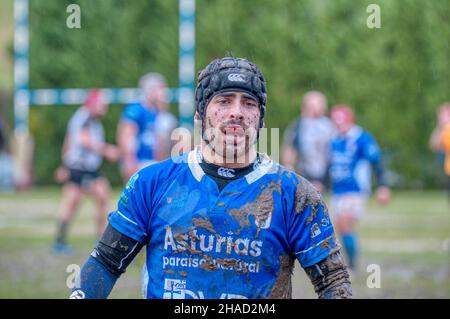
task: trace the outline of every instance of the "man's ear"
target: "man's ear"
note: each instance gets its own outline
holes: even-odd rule
[[[200,121],[201,119],[201,118],[198,112],[196,111],[194,115],[194,120]]]

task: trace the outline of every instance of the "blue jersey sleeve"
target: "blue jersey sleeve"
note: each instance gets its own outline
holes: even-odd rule
[[[139,177],[141,171],[131,177],[123,191],[119,200],[117,210],[113,212],[109,215],[109,223],[118,231],[143,244],[145,244],[148,238],[148,234],[147,230],[150,216],[150,209],[147,204],[145,194],[151,194],[146,188],[146,183]]]
[[[135,104],[132,104],[126,105],[122,113],[121,118],[123,120],[127,120],[132,122],[139,123],[140,120],[142,116],[141,115],[141,110],[139,107],[139,105],[134,103]]]
[[[377,182],[379,186],[381,185],[385,185],[384,170],[384,166],[382,160],[382,156],[380,148],[376,141],[374,137],[368,133],[365,133],[363,137],[362,142],[363,157],[369,161],[373,167],[377,178]]]
[[[375,163],[379,161],[380,161],[381,156],[381,152],[379,147],[374,137],[367,133],[363,136],[361,143],[362,142],[363,157],[370,161],[371,163]]]
[[[311,266],[325,259],[336,248],[337,244],[333,228],[327,208],[319,192],[305,179],[301,179],[296,192],[295,207],[291,214],[289,223],[289,239],[291,248],[294,252],[299,262],[303,268]]]

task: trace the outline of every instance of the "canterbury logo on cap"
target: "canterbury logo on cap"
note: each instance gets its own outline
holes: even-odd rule
[[[228,80],[232,82],[245,82],[245,79],[243,75],[238,73],[232,73],[228,75]]]
[[[235,172],[234,169],[222,167],[220,167],[217,171],[218,175],[223,177],[230,178],[231,178],[235,177],[234,172]]]

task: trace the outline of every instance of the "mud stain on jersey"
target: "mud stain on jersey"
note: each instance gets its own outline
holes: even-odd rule
[[[182,248],[178,248],[175,252],[186,252],[186,251],[192,254],[200,254],[203,252],[194,248],[196,243],[199,239],[198,235],[197,235],[194,227],[191,227],[191,228],[187,234],[185,233],[175,233],[173,236],[174,238]],[[187,242],[188,237],[190,240],[191,244],[190,246]]]
[[[232,192],[228,191],[224,191],[225,194],[231,197],[242,194],[243,193],[238,191]]]
[[[216,234],[216,232],[211,222],[208,218],[192,218],[192,221],[195,226],[201,228],[205,229],[214,234]]]
[[[270,294],[267,299],[292,299],[292,276],[294,268],[295,257],[292,255],[283,255],[279,257],[280,259],[280,269],[275,283],[271,290]]]
[[[204,269],[205,271],[210,272],[214,271],[218,269],[218,267],[216,263],[214,263],[214,259],[211,256],[205,255],[203,256],[204,262],[200,263],[200,268]]]
[[[334,233],[333,235],[325,239],[322,243],[320,247],[321,250],[328,249],[330,249],[332,247],[332,243],[335,243],[338,249],[340,248],[338,244],[336,243],[336,239]]]
[[[312,206],[312,212],[311,216],[307,218],[307,224],[311,223],[311,222],[317,214],[318,206],[321,205],[324,207],[324,212],[327,210],[323,202],[322,196],[320,194],[309,181],[302,177],[299,177],[299,181],[296,188],[295,197],[295,207],[296,213],[300,213],[308,206]]]
[[[232,258],[214,258],[208,255],[204,255],[202,264],[200,262],[200,267],[206,271],[209,272],[215,271],[220,269],[225,270],[233,270],[238,273],[246,274],[250,272],[247,265],[244,261],[238,259]]]
[[[281,194],[281,181],[276,182],[272,180],[263,190],[254,201],[248,203],[239,208],[235,208],[227,211],[228,213],[233,219],[238,221],[240,228],[235,234],[240,234],[244,227],[250,226],[250,216],[254,215],[255,219],[255,223],[258,228],[256,235],[257,237],[261,228],[269,228],[272,213],[274,210],[274,192],[277,192]]]

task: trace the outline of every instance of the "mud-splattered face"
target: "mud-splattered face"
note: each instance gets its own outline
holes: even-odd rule
[[[223,162],[228,163],[242,157],[249,152],[250,147],[256,144],[257,138],[257,132],[259,128],[259,122],[260,114],[259,105],[256,99],[247,93],[233,91],[231,92],[225,92],[214,96],[208,105],[206,110],[204,139],[209,143],[215,153],[227,160]]]

